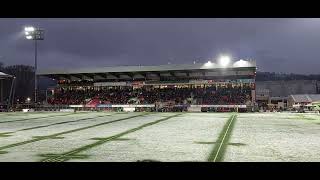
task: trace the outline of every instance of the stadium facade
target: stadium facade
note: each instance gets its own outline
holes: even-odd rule
[[[38,70],[37,75],[51,78],[58,81],[57,87],[48,90],[48,94],[49,104],[57,105],[68,105],[69,107],[80,108],[86,107],[103,109],[104,108],[122,108],[126,109],[149,108],[157,108],[171,107],[169,108],[179,107],[192,111],[196,111],[221,108],[224,109],[246,109],[255,105],[255,91],[256,61],[251,61],[240,60],[223,66],[213,62],[209,62],[202,64],[194,64],[147,66],[124,66],[78,69]],[[69,96],[74,96],[77,100],[70,100]],[[239,98],[235,97],[241,93],[243,97]],[[117,97],[117,100],[109,94],[122,97]],[[74,94],[84,94],[79,97]],[[69,95],[65,95],[68,91]],[[86,97],[84,101],[83,95]]]

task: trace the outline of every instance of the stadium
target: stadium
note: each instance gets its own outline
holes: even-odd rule
[[[221,64],[210,62],[203,64],[181,65],[143,66],[129,66],[111,67],[88,69],[42,70],[37,75],[49,77],[58,81],[58,87],[48,90],[46,101],[48,105],[67,105],[68,108],[79,110],[83,109],[102,110],[141,111],[211,111],[246,111],[254,106],[255,98],[255,80],[256,66],[254,61],[248,61],[240,60],[231,64]]]
[[[226,162],[281,161],[320,161],[319,155],[320,115],[316,113],[264,112],[259,113],[256,101],[256,62],[249,60],[240,60],[232,62],[228,57],[224,57],[215,62],[174,65],[170,64],[157,66],[126,66],[77,69],[42,69],[37,71],[37,76],[49,78],[57,82],[56,86],[48,88],[43,103],[23,109],[23,112],[12,112],[0,113],[0,161],[47,162],[136,162],[155,161],[178,162]]]

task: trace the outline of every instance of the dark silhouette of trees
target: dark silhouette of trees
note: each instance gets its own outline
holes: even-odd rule
[[[269,72],[257,72],[256,76],[256,80],[259,81],[275,81],[282,80],[286,81],[291,80],[316,80],[320,81],[320,74],[305,75],[297,74],[290,73],[290,74],[281,73]]]
[[[0,71],[4,72],[4,73],[12,75],[16,77],[15,86],[15,95],[14,102],[18,102],[16,101],[19,100],[19,102],[25,102],[25,101],[29,96],[33,101],[34,97],[34,68],[33,66],[23,65],[19,65],[5,66],[1,61],[0,63]],[[54,84],[56,83],[49,78],[45,77],[39,77],[38,80],[38,100],[41,101],[45,100],[45,91],[48,87],[56,85]],[[5,80],[4,85],[4,94],[5,100],[9,96],[11,84],[11,80]]]
[[[15,103],[18,98],[20,102],[24,102],[27,97],[33,98],[34,76],[34,69],[32,66],[22,65],[16,65],[8,66],[4,67],[2,62],[0,63],[0,67],[1,69],[4,73],[12,75],[16,77],[15,84]],[[8,97],[10,90],[11,84],[11,80],[6,80],[4,83],[4,89],[5,89],[4,93],[5,97]],[[1,68],[1,63],[2,65],[2,67]]]

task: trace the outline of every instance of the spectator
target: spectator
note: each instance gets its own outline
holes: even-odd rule
[[[219,87],[211,86],[209,87],[203,87],[189,88],[185,87],[181,88],[174,87],[160,88],[153,88],[149,89],[145,88],[134,89],[131,87],[118,88],[100,89],[101,90],[89,89],[71,90],[60,88],[56,89],[54,97],[48,100],[49,104],[65,105],[82,104],[86,104],[93,100],[97,100],[102,104],[153,104],[157,102],[173,102],[176,104],[218,104],[222,105],[245,104],[246,102],[251,100],[251,87],[234,87],[230,86],[224,87]]]

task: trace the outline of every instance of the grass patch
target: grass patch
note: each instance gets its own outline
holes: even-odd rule
[[[88,150],[95,147],[99,146],[110,141],[112,141],[130,133],[132,133],[142,129],[146,127],[151,126],[158,123],[169,120],[170,119],[178,116],[182,114],[175,114],[175,115],[167,117],[148,123],[142,125],[137,127],[123,132],[115,135],[103,138],[98,138],[101,139],[97,141],[97,142],[80,147],[75,149],[68,152],[63,153],[56,157],[48,158],[42,160],[42,162],[62,162],[70,160],[72,156],[84,151]]]
[[[227,145],[238,146],[244,146],[248,144],[240,143],[230,143]]]
[[[241,143],[227,143],[227,145],[236,146],[244,146],[247,144]],[[197,141],[194,143],[199,144],[215,144],[218,142],[200,142],[202,141],[198,142]]]
[[[64,139],[64,137],[48,136],[33,136],[33,138],[38,139]]]
[[[134,139],[126,138],[118,138],[113,140],[114,141],[129,141]]]
[[[113,141],[127,141],[132,140],[134,139],[126,138],[116,138],[118,139],[113,139]],[[101,140],[105,140],[107,138],[91,138],[91,140],[99,140],[97,141]]]
[[[193,143],[200,144],[215,144],[217,142],[204,142],[200,141],[196,141]]]
[[[74,155],[66,156],[66,158],[71,159],[85,159],[89,158],[89,155],[81,154],[76,154],[78,155]],[[55,157],[60,156],[60,154],[41,154],[38,156],[46,158],[57,158]]]
[[[214,147],[209,156],[208,159],[209,162],[218,162],[223,160],[223,157],[225,153],[226,147],[227,149],[228,142],[230,138],[235,122],[237,117],[237,115],[233,114],[228,120],[226,124],[224,126],[216,142],[217,142]]]
[[[11,133],[13,132],[6,132],[4,133],[0,133],[0,137],[7,137],[12,136]]]

